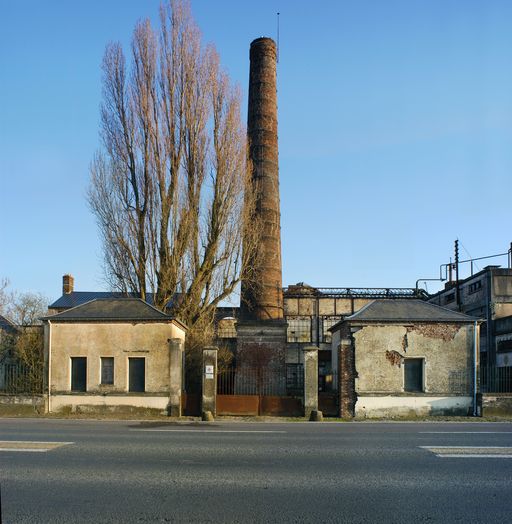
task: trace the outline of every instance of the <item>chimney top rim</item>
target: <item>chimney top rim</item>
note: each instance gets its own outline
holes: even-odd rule
[[[261,43],[266,43],[264,42],[270,43],[274,46],[276,46],[276,42],[270,37],[261,36],[261,37],[254,39],[251,43],[251,48],[253,45],[257,45]]]

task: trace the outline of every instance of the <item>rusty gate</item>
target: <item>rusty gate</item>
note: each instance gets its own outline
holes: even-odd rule
[[[277,416],[301,416],[303,412],[303,392],[304,380],[303,369],[301,365],[291,369],[287,367],[285,373],[279,369],[261,367],[257,368],[245,367],[230,368],[219,373],[217,377],[217,414],[222,415],[235,415],[256,416],[260,415]]]

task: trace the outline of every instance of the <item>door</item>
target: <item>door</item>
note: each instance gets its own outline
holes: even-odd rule
[[[87,357],[71,357],[71,391],[76,392],[86,392],[87,376]]]
[[[423,391],[423,359],[409,358],[404,359],[404,390],[411,392],[419,392]]]
[[[145,392],[145,358],[129,358],[129,392]]]

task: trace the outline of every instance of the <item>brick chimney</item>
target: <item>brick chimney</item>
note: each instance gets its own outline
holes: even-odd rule
[[[69,294],[73,292],[74,288],[74,278],[69,274],[65,274],[63,277],[63,281],[62,290],[63,294]]]
[[[249,151],[252,167],[252,180],[258,189],[256,212],[263,220],[263,233],[260,248],[262,252],[261,260],[256,264],[251,262],[256,280],[251,286],[242,281],[241,290],[241,317],[248,320],[283,320],[283,312],[279,188],[277,117],[277,95],[276,72],[277,51],[275,42],[271,39],[263,37],[252,41],[250,48],[250,65],[248,111],[248,127]]]

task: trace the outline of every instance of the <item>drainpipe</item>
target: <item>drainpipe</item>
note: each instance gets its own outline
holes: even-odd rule
[[[478,321],[474,321],[473,338],[473,416],[477,416],[477,376],[478,348],[477,339]]]
[[[48,413],[51,413],[51,392],[50,394],[51,386],[51,361],[52,363],[51,354],[51,322],[52,321],[48,320],[48,374],[48,381],[47,385],[48,391],[47,393],[48,397]]]

